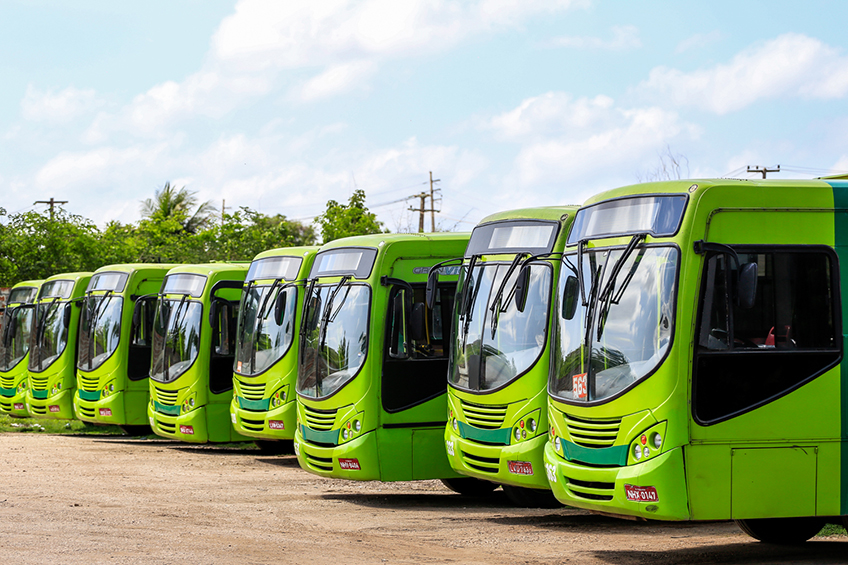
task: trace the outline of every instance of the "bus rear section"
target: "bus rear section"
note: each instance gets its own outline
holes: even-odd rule
[[[147,407],[149,400],[149,374],[152,342],[151,335],[155,299],[166,273],[177,265],[155,264],[121,264],[101,267],[93,274],[86,291],[81,310],[77,367],[77,386],[74,403],[78,418],[89,423],[118,425],[131,435],[150,433],[147,415]],[[143,303],[138,316],[133,316],[137,302]]]
[[[76,388],[76,361],[78,328],[82,299],[92,273],[67,273],[51,276],[42,284],[34,307],[28,365],[29,385],[26,390],[25,403],[29,415],[36,418],[75,419],[73,400]]]
[[[841,291],[848,229],[839,211],[848,201],[846,181],[736,181],[723,179],[657,183],[627,187],[595,197],[578,213],[564,259],[558,297],[563,313],[556,324],[554,364],[549,385],[551,433],[544,457],[555,496],[567,504],[613,514],[671,520],[736,520],[745,532],[766,542],[791,543],[810,539],[826,522],[839,522],[848,512],[844,476],[845,417]],[[569,269],[579,283],[568,290],[565,283]]]
[[[13,286],[2,314],[2,323],[0,323],[0,412],[15,417],[28,417],[25,402],[25,394],[29,384],[27,371],[33,313],[33,304],[43,281],[39,280],[19,282]]]
[[[308,279],[301,331],[297,388],[299,422],[295,437],[295,448],[301,467],[321,476],[362,480],[392,481],[459,477],[448,464],[443,437],[447,414],[446,381],[449,347],[449,326],[457,273],[446,273],[438,286],[432,309],[427,307],[424,296],[429,269],[441,261],[463,255],[469,234],[438,234],[382,234],[339,239],[323,246],[317,255]]]
[[[543,454],[548,429],[546,384],[549,370],[549,322],[562,249],[577,206],[526,209],[499,213],[486,218],[474,229],[462,263],[452,329],[453,353],[448,374],[448,424],[445,431],[445,445],[452,468],[461,474],[502,485],[509,498],[520,506],[559,507],[551,492],[544,469]]]
[[[154,309],[150,379],[150,401],[147,411],[150,426],[157,435],[192,443],[243,441],[250,439],[237,433],[232,427],[229,409],[232,398],[232,379],[237,311],[244,279],[247,272],[247,264],[212,263],[199,265],[183,265],[170,270],[164,280]]]

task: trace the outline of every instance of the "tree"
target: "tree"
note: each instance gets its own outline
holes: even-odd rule
[[[381,222],[376,220],[376,215],[368,210],[365,206],[365,191],[356,188],[347,205],[340,204],[334,200],[328,201],[326,211],[314,220],[320,226],[324,243],[345,237],[378,233],[386,233]]]
[[[205,253],[209,260],[252,260],[255,255],[263,251],[274,248],[307,245],[313,245],[316,239],[314,229],[297,222],[288,220],[282,215],[268,216],[246,207],[242,207],[232,214],[224,214],[222,223],[211,227],[197,236],[202,239]]]
[[[192,214],[191,210],[198,204],[194,192],[189,191],[184,187],[176,189],[167,181],[161,191],[155,191],[155,197],[142,200],[141,213],[143,218],[158,219],[173,219],[180,223],[184,231],[194,234],[208,225],[214,214],[214,209],[209,201],[200,204]]]
[[[675,180],[689,177],[689,161],[683,154],[674,154],[667,144],[664,152],[658,154],[660,162],[658,166],[643,175],[637,173],[637,179],[641,182]]]

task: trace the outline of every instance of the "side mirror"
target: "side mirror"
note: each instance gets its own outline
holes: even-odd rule
[[[427,341],[426,320],[426,314],[427,310],[424,303],[419,302],[414,304],[413,305],[411,315],[410,339],[414,341]]]
[[[400,291],[392,298],[390,318],[391,324],[389,331],[389,347],[388,349],[389,357],[396,359],[404,359],[408,357],[406,349],[406,329],[404,326],[404,292]]]
[[[438,269],[434,269],[429,273],[425,291],[425,300],[427,307],[432,310],[435,304],[439,278]]]
[[[524,265],[519,272],[515,285],[515,297],[516,307],[519,312],[523,312],[525,308],[528,295],[530,276],[530,269],[528,265]]]
[[[213,299],[210,308],[209,319],[212,330],[212,342],[215,354],[223,356],[231,355],[230,322],[231,305],[227,301],[220,299]]]
[[[168,319],[169,319],[171,306],[168,301],[160,298],[158,315],[163,324],[166,324]]]
[[[69,303],[65,305],[63,313],[63,325],[65,329],[68,329],[70,326],[72,311],[72,305],[73,304]]]
[[[135,302],[133,311],[132,320],[132,324],[135,328],[139,327],[141,323],[142,313],[142,309],[144,306],[144,301],[139,300]]]
[[[754,305],[757,291],[758,271],[756,263],[744,263],[740,268],[738,277],[737,294],[738,304],[741,309],[751,309]]]
[[[569,275],[565,281],[562,306],[561,315],[563,319],[570,320],[574,317],[579,299],[579,283],[576,277]]]
[[[220,300],[213,299],[210,306],[209,317],[209,323],[213,330],[217,327],[217,322],[221,308]]]
[[[12,336],[14,336],[17,328],[18,321],[17,317],[14,312],[9,316],[8,322],[4,329],[3,334],[3,343],[7,345],[11,342]]]
[[[287,289],[284,287],[279,290],[275,300],[274,311],[274,320],[277,326],[281,326],[282,325],[287,303],[287,296],[288,294]]]
[[[306,320],[306,330],[311,332],[317,328],[321,311],[322,302],[319,296],[313,296],[310,300],[310,304],[308,310],[308,316]]]

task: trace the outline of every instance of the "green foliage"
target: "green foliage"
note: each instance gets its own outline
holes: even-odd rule
[[[313,245],[316,239],[313,228],[288,220],[283,215],[267,216],[246,207],[241,208],[232,214],[224,214],[222,223],[207,230],[201,236],[204,246],[205,260],[251,260],[256,254],[272,248],[308,245]]]
[[[63,434],[108,435],[126,435],[119,427],[111,425],[96,425],[78,420],[65,420],[22,418],[15,418],[5,414],[0,414],[0,432],[21,432]]]
[[[194,192],[189,191],[184,187],[176,189],[167,181],[161,191],[155,191],[155,197],[142,200],[141,213],[143,217],[158,220],[175,220],[185,232],[194,234],[209,225],[214,214],[214,209],[209,201],[200,204],[194,212],[190,211],[198,204]]]
[[[327,210],[314,221],[320,226],[324,243],[345,237],[381,233],[388,231],[383,229],[383,224],[376,220],[376,215],[368,210],[365,205],[365,191],[356,188],[347,205],[340,204],[334,200],[327,201]]]

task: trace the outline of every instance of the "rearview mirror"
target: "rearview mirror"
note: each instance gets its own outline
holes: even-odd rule
[[[737,294],[738,305],[742,309],[751,309],[754,305],[756,297],[758,278],[758,269],[756,263],[744,263],[740,268],[738,277]]]
[[[412,341],[427,341],[426,320],[426,307],[424,303],[419,302],[412,305],[410,335]]]
[[[277,326],[281,326],[282,325],[287,303],[287,292],[285,287],[279,290],[275,300],[274,313],[274,320]]]
[[[529,289],[530,273],[530,269],[528,265],[524,265],[519,272],[515,285],[515,295],[516,307],[519,312],[523,312],[526,306],[527,297]]]
[[[425,301],[428,308],[432,310],[435,304],[439,278],[438,269],[434,269],[429,273],[425,291]]]
[[[63,325],[65,329],[68,329],[70,326],[72,311],[72,303],[67,303],[64,308],[63,315]]]
[[[564,286],[563,298],[561,314],[562,318],[566,320],[571,320],[575,316],[577,305],[579,298],[579,285],[578,280],[576,277],[569,275],[566,280]]]

